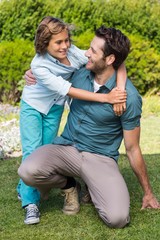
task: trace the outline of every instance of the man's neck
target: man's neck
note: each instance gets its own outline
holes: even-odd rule
[[[103,85],[111,78],[115,71],[112,67],[111,69],[107,69],[107,70],[100,73],[95,73],[95,80],[98,84]]]

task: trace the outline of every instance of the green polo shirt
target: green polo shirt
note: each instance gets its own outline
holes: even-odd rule
[[[123,137],[123,130],[131,130],[140,125],[140,121],[142,105],[142,101],[141,97],[138,92],[129,79],[127,79],[126,87],[127,93],[127,109],[120,118],[114,114],[113,108],[111,104],[86,101],[79,100],[73,99],[70,109],[70,111],[66,125],[64,130],[61,136],[55,139],[54,144],[67,145],[72,145],[76,147],[79,151],[84,151],[93,153],[97,154],[101,154],[112,158],[117,161],[119,154],[118,150],[122,141]],[[94,92],[93,84],[94,80],[94,74],[84,68],[82,68],[75,73],[72,80],[72,86],[78,88]],[[102,86],[98,92],[103,93],[108,93],[115,87],[116,83],[116,71],[111,78]]]

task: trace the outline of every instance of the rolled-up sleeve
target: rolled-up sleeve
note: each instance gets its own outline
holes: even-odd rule
[[[140,95],[138,94],[133,94],[128,97],[127,105],[127,109],[121,117],[121,123],[124,130],[131,130],[135,128],[140,126],[140,121],[142,110],[142,99]]]

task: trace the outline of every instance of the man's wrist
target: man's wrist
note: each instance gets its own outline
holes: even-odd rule
[[[153,193],[150,189],[144,192],[144,196],[149,199],[154,197],[153,194]]]

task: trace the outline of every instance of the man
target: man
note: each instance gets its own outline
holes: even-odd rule
[[[65,195],[65,201],[63,211],[66,214],[74,214],[79,211],[78,192],[78,185],[72,177],[81,177],[87,185],[93,203],[102,219],[109,227],[120,228],[124,227],[129,221],[129,193],[125,182],[118,168],[117,162],[119,153],[118,152],[123,136],[127,154],[130,164],[138,179],[143,189],[144,193],[142,204],[142,208],[160,208],[160,205],[154,196],[151,189],[144,160],[142,156],[139,144],[140,132],[140,122],[142,102],[139,94],[131,82],[128,79],[126,85],[127,95],[127,109],[122,116],[115,116],[112,105],[108,104],[95,103],[74,99],[72,103],[66,126],[61,136],[56,138],[53,145],[49,144],[41,147],[29,156],[21,165],[18,172],[23,181],[27,184],[35,187],[40,191],[42,196],[46,197],[49,191],[53,188],[61,188]],[[86,54],[88,58],[88,62],[85,68],[80,69],[73,77],[72,86],[93,92],[108,93],[116,86],[116,71],[128,55],[130,48],[130,43],[127,37],[118,30],[101,26],[97,31]]]

